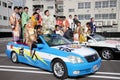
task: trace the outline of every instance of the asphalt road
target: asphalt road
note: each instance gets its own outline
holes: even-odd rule
[[[62,79],[58,79],[54,77],[54,75],[50,72],[37,68],[24,64],[18,63],[19,64],[12,63],[10,59],[9,60],[5,54],[5,47],[8,41],[13,40],[10,38],[3,38],[1,39],[0,37],[0,80],[60,80]],[[111,61],[102,60],[102,64],[101,67],[99,71],[92,75],[88,75],[75,78],[76,77],[72,78],[71,77],[64,80],[120,80],[120,59],[115,59],[117,60],[109,60]]]

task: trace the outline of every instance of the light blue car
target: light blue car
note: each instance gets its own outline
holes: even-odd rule
[[[99,69],[101,65],[101,59],[96,51],[93,49],[81,46],[82,45],[74,44],[72,43],[63,37],[59,35],[53,34],[46,34],[48,35],[43,35],[39,36],[37,45],[34,49],[33,47],[33,54],[30,54],[30,47],[25,44],[19,42],[15,43],[13,42],[9,42],[7,45],[6,53],[8,57],[12,60],[12,62],[16,63],[18,62],[28,64],[37,67],[47,70],[51,72],[58,78],[67,78],[68,76],[73,77],[89,74],[94,73],[99,70]]]

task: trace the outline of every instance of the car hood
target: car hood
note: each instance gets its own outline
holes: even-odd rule
[[[79,46],[75,47],[75,44],[74,46],[72,45],[64,45],[60,46],[57,46],[51,47],[62,51],[69,52],[67,53],[71,52],[75,54],[79,55],[83,57],[95,54],[96,52],[94,49],[81,46],[77,47]]]
[[[111,47],[116,48],[116,45],[120,45],[120,41],[114,40],[103,40],[105,41],[100,41],[93,43],[88,44],[91,46],[96,46],[107,47]]]

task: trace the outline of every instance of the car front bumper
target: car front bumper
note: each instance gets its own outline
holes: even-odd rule
[[[68,72],[68,76],[75,77],[76,76],[80,76],[93,73],[99,70],[99,69],[101,65],[101,58],[99,58],[99,59],[93,62],[88,63],[88,62],[77,64],[68,63],[66,64],[67,66]]]

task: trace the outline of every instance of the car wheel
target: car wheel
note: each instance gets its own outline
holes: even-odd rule
[[[63,79],[67,78],[68,73],[67,70],[65,63],[61,60],[57,59],[58,60],[53,61],[52,67],[53,73],[57,78]]]
[[[18,62],[18,58],[16,53],[14,52],[12,52],[11,58],[12,62],[17,63]]]
[[[101,57],[104,59],[109,60],[113,59],[113,55],[111,50],[106,48],[107,49],[103,49],[101,52]]]

